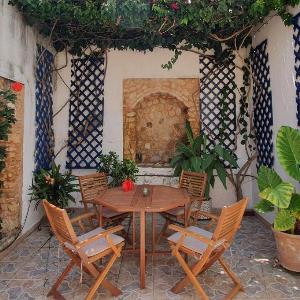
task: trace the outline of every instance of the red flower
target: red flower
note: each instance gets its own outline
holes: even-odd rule
[[[179,6],[178,3],[174,2],[173,3],[172,2],[170,6],[172,10],[177,11],[179,10]]]
[[[13,82],[11,85],[11,89],[16,92],[20,92],[23,88],[23,84],[19,82]]]

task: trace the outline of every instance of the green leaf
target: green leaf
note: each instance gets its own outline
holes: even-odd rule
[[[220,179],[225,189],[227,189],[226,180],[226,176],[227,178],[226,172],[224,166],[221,162],[217,161],[216,160],[215,166],[218,176]]]
[[[186,121],[185,126],[185,128],[186,134],[189,142],[189,146],[190,144],[192,146],[194,141],[193,132],[191,127],[190,122]]]
[[[275,187],[282,182],[282,180],[278,174],[272,169],[269,168],[265,166],[261,166],[258,173],[258,180],[257,178],[259,190],[262,191],[266,189],[267,188],[273,188]]]
[[[202,166],[202,159],[199,157],[192,157],[190,160],[191,164],[191,168],[193,172],[201,172],[203,171]]]
[[[215,152],[222,158],[226,161],[229,162],[232,167],[237,168],[238,166],[236,159],[229,151],[225,149],[220,145],[216,145],[214,149]]]
[[[274,221],[274,227],[276,230],[283,231],[293,230],[295,226],[296,220],[295,216],[293,216],[289,210],[280,210],[277,214]]]
[[[201,148],[203,147],[201,147],[204,143],[203,136],[199,135],[200,136],[197,136],[193,142],[192,147],[192,148],[194,152],[195,153],[199,155],[199,153],[200,155],[202,150]]]
[[[300,182],[300,134],[299,130],[286,126],[282,126],[279,130],[277,135],[276,146],[279,161],[284,170],[292,177],[296,180]]]
[[[291,211],[300,212],[300,195],[295,193],[296,194],[293,194],[291,199],[290,204],[288,208]]]
[[[280,208],[288,208],[288,205],[289,206],[294,189],[293,185],[290,183],[280,182],[277,186],[273,187],[268,187],[258,194],[261,198],[269,201],[277,207]]]
[[[209,168],[211,164],[214,161],[215,157],[215,156],[216,155],[207,153],[203,155],[203,159],[202,166],[203,170],[205,171]]]
[[[270,212],[274,210],[274,207],[271,202],[268,201],[263,199],[264,200],[259,201],[255,206],[255,210],[260,213],[265,213]]]
[[[177,148],[177,152],[181,152],[182,153],[187,157],[189,158],[190,157],[195,156],[195,154],[191,148],[184,144],[179,144]]]

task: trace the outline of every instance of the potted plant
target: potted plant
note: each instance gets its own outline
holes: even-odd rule
[[[277,246],[279,262],[282,266],[291,271],[300,272],[300,195],[292,183],[284,181],[276,172],[274,169],[262,166],[259,170],[258,175],[258,179],[259,195],[261,199],[255,206],[256,211],[263,213],[274,211],[276,212],[273,226],[273,230]],[[300,181],[300,134],[299,130],[286,126],[282,126],[278,132],[276,142],[276,148],[280,165],[288,175],[298,182]]]
[[[112,179],[109,184],[112,187],[121,186],[124,181],[127,180],[134,182],[136,181],[139,170],[135,162],[131,160],[125,159],[121,161],[118,155],[114,152],[110,151],[109,154],[101,155],[99,159],[99,166],[97,169],[98,172],[103,172]]]
[[[65,208],[68,207],[70,201],[75,203],[75,200],[72,193],[79,191],[78,186],[76,182],[76,177],[71,174],[71,171],[66,171],[65,173],[61,173],[60,169],[60,165],[53,164],[50,170],[41,169],[34,173],[33,180],[32,184],[30,188],[31,201],[35,202],[36,209],[42,199],[47,199],[51,203],[61,208]]]
[[[186,170],[196,172],[203,172],[207,173],[207,182],[205,196],[209,198],[210,187],[214,187],[215,180],[214,173],[216,173],[226,190],[227,187],[226,182],[227,175],[226,170],[226,165],[230,164],[234,168],[238,167],[237,160],[234,154],[230,151],[226,149],[219,144],[217,144],[212,147],[207,147],[207,137],[202,131],[198,136],[194,137],[190,124],[186,122],[186,129],[187,143],[178,143],[174,157],[171,161],[171,166],[174,167],[174,176],[180,176],[182,170]]]

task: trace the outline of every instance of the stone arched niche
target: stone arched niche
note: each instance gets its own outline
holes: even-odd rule
[[[187,118],[187,109],[185,105],[175,97],[171,95],[162,93],[156,93],[145,97],[144,99],[137,104],[135,109],[136,115],[136,163],[147,166],[163,166],[168,165],[174,155],[176,147],[176,143],[183,140],[185,136],[185,121]]]
[[[128,79],[124,80],[123,93],[124,97],[123,120],[124,131],[123,144],[123,154],[124,158],[135,160],[139,164],[145,166],[167,166],[174,154],[176,145],[184,136],[184,124],[186,119],[190,121],[192,129],[196,135],[199,131],[199,79],[193,78],[189,79]]]

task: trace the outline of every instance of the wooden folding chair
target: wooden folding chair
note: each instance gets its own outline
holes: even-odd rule
[[[117,296],[121,294],[120,290],[106,279],[105,279],[109,271],[117,258],[121,256],[121,250],[125,243],[123,238],[113,233],[123,230],[123,226],[118,226],[105,230],[99,227],[87,233],[77,236],[72,225],[72,224],[84,220],[82,219],[93,217],[94,213],[86,213],[71,220],[69,218],[65,210],[57,207],[51,204],[46,200],[43,200],[44,208],[50,224],[53,231],[64,251],[71,259],[67,266],[53,286],[47,296],[52,296],[56,299],[65,299],[58,291],[59,286],[61,285],[64,279],[75,265],[76,265],[88,274],[95,278],[95,283],[91,286],[85,299],[92,299],[100,285],[109,290],[113,296]],[[110,259],[104,268],[100,269],[95,263],[110,254]]]
[[[199,213],[201,208],[202,203],[205,199],[204,195],[207,181],[207,173],[202,173],[186,171],[182,171],[180,178],[179,184],[179,188],[185,188],[190,195],[191,201],[187,215],[189,225],[191,220],[196,221],[200,217]],[[184,218],[185,216],[184,207],[179,207],[160,213],[165,219],[165,223],[158,237],[157,244],[163,236],[166,236],[166,232],[168,228],[169,224],[174,223],[183,225],[185,221]]]
[[[244,291],[240,281],[225,262],[222,256],[226,249],[228,249],[240,225],[244,212],[246,208],[248,199],[246,198],[228,207],[223,208],[214,233],[192,226],[184,228],[171,224],[169,228],[178,232],[169,237],[168,240],[172,250],[172,254],[176,257],[179,263],[187,275],[174,286],[171,290],[174,293],[180,293],[188,283],[192,283],[196,290],[200,298],[205,300],[209,299],[207,295],[196,277],[218,261],[224,270],[234,283],[234,287],[225,299],[231,299],[240,291]],[[193,256],[197,261],[190,267],[181,254]]]
[[[97,204],[95,201],[95,197],[100,195],[105,192],[108,188],[108,184],[107,177],[104,173],[97,173],[78,177],[82,199],[82,204],[83,202],[85,212],[90,212],[89,205],[93,205],[93,211],[97,214],[95,218],[99,219]],[[106,227],[119,224],[127,217],[128,217],[129,213],[123,213],[117,212],[103,206],[102,213],[103,227]],[[89,221],[93,224],[91,217]],[[123,233],[126,234],[126,232]]]

